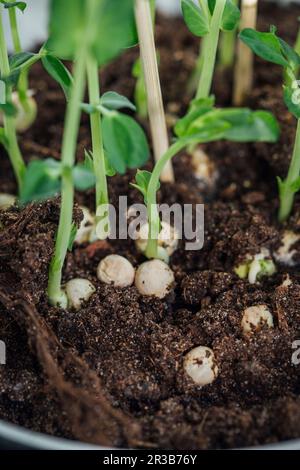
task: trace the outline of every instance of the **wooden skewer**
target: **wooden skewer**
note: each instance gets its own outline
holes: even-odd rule
[[[237,60],[235,69],[233,102],[235,106],[239,106],[243,104],[246,97],[250,94],[253,83],[253,61],[254,63],[253,53],[248,46],[239,41],[237,53]],[[240,30],[247,28],[251,28],[256,29],[257,19],[258,0],[242,0]]]
[[[154,157],[157,162],[169,148],[169,142],[162,97],[155,45],[153,28],[150,4],[149,0],[135,0],[135,14],[140,46],[140,52],[147,95],[148,111],[154,150]],[[174,174],[171,162],[165,166],[161,176],[161,182],[174,182]]]

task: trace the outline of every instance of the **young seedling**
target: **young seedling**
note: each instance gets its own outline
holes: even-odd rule
[[[72,221],[74,193],[74,183],[77,179],[83,189],[86,184],[83,174],[93,175],[97,182],[97,204],[105,200],[106,206],[107,189],[99,186],[105,181],[107,168],[104,161],[103,143],[109,161],[118,172],[124,172],[128,166],[133,167],[145,162],[149,153],[145,136],[138,125],[129,116],[121,115],[117,110],[130,102],[124,98],[112,93],[104,95],[100,98],[99,93],[98,68],[111,60],[124,48],[136,43],[133,4],[133,0],[115,0],[113,4],[108,0],[88,0],[84,3],[80,0],[53,0],[50,25],[50,38],[47,44],[47,48],[61,58],[73,59],[75,63],[73,82],[70,90],[67,108],[62,148],[61,171],[61,211],[54,253],[49,272],[48,294],[51,304],[67,307],[67,297],[61,287],[62,271],[63,265],[68,248],[75,237]],[[74,164],[81,109],[91,114],[93,149],[92,155],[87,157],[85,163],[76,168]],[[89,92],[91,104],[82,103],[84,92],[86,71],[88,75]],[[100,118],[102,113],[104,117],[102,124]],[[95,175],[90,171],[93,167]]]
[[[197,36],[202,37],[201,58],[198,60],[201,65],[201,72],[196,97],[198,99],[203,99],[208,98],[211,92],[212,83],[215,66],[219,40],[220,30],[227,31],[231,31],[235,29],[240,18],[240,13],[238,8],[232,0],[199,0],[199,7],[191,0],[181,0],[182,11],[184,19],[190,31]]]
[[[15,120],[16,111],[12,101],[12,85],[9,79],[11,72],[3,26],[2,15],[2,6],[0,6],[0,62],[1,80],[2,96],[0,108],[3,113],[3,121],[4,127],[1,131],[0,136],[0,140],[6,149],[13,167],[19,190],[20,192],[22,189],[23,182],[25,171],[25,164],[19,147],[16,129],[16,118]]]
[[[268,61],[281,66],[284,71],[284,100],[287,107],[294,117],[298,120],[294,148],[287,176],[285,180],[278,178],[280,205],[278,217],[281,223],[287,220],[292,210],[295,194],[300,190],[300,95],[299,82],[296,75],[300,64],[300,56],[284,41],[276,35],[276,30],[273,26],[270,32],[264,33],[256,31],[252,29],[245,29],[240,34],[241,40],[255,53],[262,58]]]
[[[138,116],[142,119],[146,119],[148,116],[148,109],[146,88],[143,70],[140,56],[135,62],[132,69],[132,74],[135,79],[136,77],[136,82],[134,94],[134,102],[137,110]],[[151,10],[153,25],[154,30],[155,28],[155,14],[156,0],[149,0]]]
[[[148,108],[149,117],[154,150],[154,157],[157,162],[166,151],[169,145],[167,129],[163,105],[158,69],[157,59],[154,38],[152,17],[149,0],[135,0],[135,13],[139,39],[141,59],[147,94]],[[160,176],[163,182],[174,182],[174,174],[172,166],[169,161]]]
[[[277,121],[271,113],[264,111],[252,111],[246,108],[228,109],[218,109],[214,107],[214,101],[212,97],[204,100],[196,100],[191,111],[185,117],[178,121],[175,127],[175,132],[178,138],[163,156],[156,164],[152,173],[143,171],[137,173],[135,187],[143,194],[145,202],[147,206],[149,230],[147,245],[145,251],[145,256],[150,259],[153,258],[159,258],[165,260],[166,254],[159,247],[158,242],[161,225],[157,204],[157,191],[159,187],[159,181],[160,175],[166,163],[170,160],[179,152],[189,145],[210,142],[218,140],[228,140],[238,142],[250,142],[255,141],[276,142],[279,135],[279,129]]]
[[[17,85],[17,91],[12,93],[12,99],[17,111],[16,120],[16,127],[18,132],[25,132],[32,124],[35,121],[37,113],[37,106],[31,92],[28,88],[28,70],[24,70],[20,74]],[[17,20],[17,10],[24,12],[27,6],[26,2],[18,1],[16,2],[11,0],[7,1],[1,0],[0,3],[2,3],[7,10],[8,8],[11,32],[14,50],[15,54],[21,55],[22,49]]]
[[[237,106],[241,106],[251,91],[253,83],[253,53],[243,42],[239,41],[237,53],[237,60],[235,70],[234,82],[233,103]],[[248,28],[256,29],[257,18],[258,0],[242,0],[241,13],[241,22],[240,24],[241,30]]]

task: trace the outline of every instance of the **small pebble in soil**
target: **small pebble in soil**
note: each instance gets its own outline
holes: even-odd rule
[[[215,165],[213,161],[209,157],[201,148],[196,148],[192,154],[192,165],[194,170],[194,174],[196,178],[199,182],[203,184],[203,186],[211,190],[213,190],[219,175]]]
[[[4,211],[8,209],[15,204],[16,200],[16,197],[13,195],[5,193],[0,193],[0,210],[2,210]]]
[[[280,263],[291,267],[297,264],[293,258],[297,251],[291,248],[300,240],[300,234],[294,232],[289,230],[285,230],[283,234],[281,242],[282,243],[278,250],[274,254],[274,258]]]
[[[243,332],[246,334],[252,333],[256,331],[260,331],[263,327],[273,328],[274,326],[273,317],[271,313],[266,305],[257,305],[246,308],[243,315],[241,324]]]
[[[177,230],[168,223],[163,221],[161,224],[161,230],[159,234],[158,241],[158,246],[164,250],[166,254],[166,258],[165,261],[168,261],[168,257],[169,257],[175,252],[178,247],[179,241],[179,235]],[[149,227],[148,223],[146,223],[141,226],[139,231],[136,231],[136,235],[138,237],[135,243],[137,248],[140,252],[144,253],[147,247]]]
[[[37,115],[37,105],[35,100],[33,97],[33,91],[28,89],[27,96],[27,103],[28,109],[25,110],[23,106],[20,102],[19,95],[15,90],[12,94],[12,102],[16,109],[17,113],[15,119],[16,130],[19,132],[24,132],[31,127],[35,120]],[[0,124],[3,125],[3,115],[1,112],[0,119]]]
[[[87,243],[85,242],[93,241],[92,238],[92,234],[94,229],[94,225],[95,221],[93,216],[89,210],[89,209],[83,206],[80,206],[81,211],[82,209],[83,215],[83,219],[81,222],[80,226],[77,231],[75,239],[75,243],[80,244]]]
[[[97,273],[98,279],[107,284],[111,284],[115,287],[119,287],[122,288],[130,286],[133,284],[135,276],[135,270],[132,265],[126,258],[119,255],[109,255],[100,261],[97,269]]]
[[[166,263],[160,260],[155,259],[155,260],[148,261],[140,265],[136,273],[135,280],[135,285],[138,290],[140,294],[147,296],[154,296],[161,299],[165,297],[171,290],[175,280],[173,272]]]
[[[213,382],[216,378],[218,374],[218,367],[215,359],[214,352],[210,348],[203,346],[198,346],[186,354],[184,358],[184,369],[186,373],[196,384],[200,386],[204,386],[209,384]]]
[[[91,296],[96,290],[93,284],[89,280],[81,278],[74,278],[66,283],[65,287],[65,291],[67,295],[68,301],[68,306],[77,310],[81,309],[82,303],[88,301]]]

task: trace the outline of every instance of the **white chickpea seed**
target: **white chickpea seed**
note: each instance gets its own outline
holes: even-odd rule
[[[210,348],[203,346],[198,346],[186,354],[184,358],[184,371],[196,384],[200,386],[204,386],[209,384],[213,382],[216,378],[218,374],[218,367],[215,359],[214,352]]]
[[[81,205],[80,209],[82,210],[83,214],[83,219],[81,222],[76,234],[75,241],[78,244],[82,244],[87,242],[92,241],[92,234],[94,229],[94,225],[95,221],[93,216],[89,210],[89,209]]]
[[[0,211],[2,210],[4,211],[8,209],[15,204],[16,198],[15,196],[10,194],[4,193],[0,193]]]
[[[155,260],[147,261],[140,265],[136,273],[135,280],[135,285],[138,290],[140,294],[147,296],[154,296],[161,299],[165,297],[170,291],[175,281],[174,274],[167,264],[160,260],[156,259]]]
[[[255,305],[257,306],[252,306],[245,309],[242,319],[241,325],[244,333],[247,334],[260,330],[264,327],[273,328],[274,326],[273,316],[266,305]]]
[[[16,107],[17,113],[15,118],[15,122],[16,128],[18,132],[24,132],[31,127],[36,118],[37,114],[37,105],[35,100],[33,97],[33,91],[28,89],[27,96],[27,100],[26,104],[29,108],[25,110],[23,106],[20,101],[18,92],[14,91],[12,94],[12,104]],[[3,124],[3,115],[1,112],[0,119],[0,124]]]
[[[279,262],[287,266],[293,267],[296,264],[293,258],[296,253],[296,250],[292,249],[293,245],[300,240],[300,234],[294,232],[289,230],[283,232],[283,236],[281,241],[282,243],[278,250],[274,254],[274,258]]]
[[[83,302],[87,301],[96,290],[93,284],[89,280],[81,278],[74,278],[66,283],[65,287],[65,291],[67,295],[68,301],[68,306],[77,310],[81,308]]]
[[[124,257],[117,255],[109,255],[100,261],[97,270],[98,279],[107,284],[111,284],[115,287],[119,287],[122,288],[130,286],[133,284],[135,275],[135,270],[131,263]]]
[[[204,151],[200,148],[196,148],[192,155],[192,165],[194,170],[194,174],[197,179],[205,185],[212,188],[215,184],[218,178],[219,174],[214,163]]]
[[[162,248],[166,253],[166,259],[174,253],[178,247],[179,241],[179,235],[177,230],[166,222],[163,221],[161,224],[161,230],[159,234],[158,241],[158,247]],[[135,232],[138,237],[135,243],[137,248],[140,252],[144,253],[147,247],[149,229],[149,225],[150,224],[146,223],[141,226],[139,231]]]

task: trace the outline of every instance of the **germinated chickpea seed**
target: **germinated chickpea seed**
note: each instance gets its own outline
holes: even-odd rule
[[[158,248],[162,248],[166,254],[162,257],[167,261],[167,258],[171,256],[175,252],[178,247],[179,241],[179,235],[176,229],[166,222],[163,221],[161,224],[161,230],[159,234],[158,241]],[[145,222],[141,227],[139,231],[137,232],[138,238],[135,243],[138,250],[143,253],[146,250],[147,246],[149,228],[149,224]]]
[[[20,102],[19,95],[15,90],[12,94],[12,104],[17,108],[17,113],[15,119],[16,130],[19,132],[24,132],[31,127],[36,118],[37,114],[37,105],[35,100],[32,95],[33,95],[32,89],[27,92],[27,103],[28,109],[25,110],[23,106]],[[3,124],[3,115],[1,112],[0,119],[0,123]]]
[[[117,255],[107,255],[99,264],[97,270],[98,279],[107,284],[111,284],[115,287],[119,287],[122,288],[130,286],[133,284],[135,275],[135,270],[131,263],[124,257]]]
[[[83,219],[81,222],[80,226],[77,231],[75,241],[78,244],[82,244],[91,241],[92,233],[93,233],[95,220],[89,209],[81,205],[80,209],[82,210],[83,214]]]
[[[0,212],[1,210],[3,211],[7,210],[12,206],[14,205],[16,201],[16,197],[13,195],[5,193],[0,193]]]
[[[81,309],[82,303],[88,301],[91,296],[96,290],[93,284],[89,280],[81,278],[74,278],[66,283],[65,287],[65,291],[67,295],[68,301],[68,306],[77,310]]]
[[[216,378],[218,374],[218,367],[215,359],[214,352],[210,348],[203,346],[198,346],[187,353],[184,359],[184,370],[187,375],[194,381],[196,385],[200,386],[204,386],[212,383]]]
[[[160,260],[155,259],[150,261],[144,262],[137,270],[135,278],[135,285],[138,290],[140,294],[147,296],[154,296],[161,299],[165,297],[171,290],[175,280],[173,271],[172,271],[167,264]]]
[[[241,325],[244,333],[247,334],[255,332],[260,330],[265,327],[272,328],[274,327],[273,317],[271,313],[266,305],[255,305],[257,306],[252,306],[245,309],[242,320]]]

